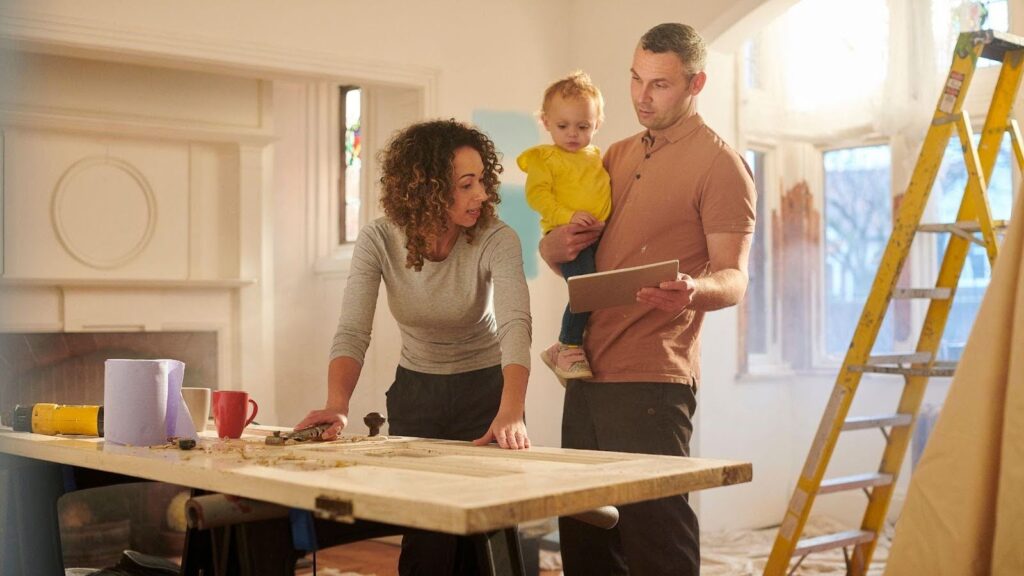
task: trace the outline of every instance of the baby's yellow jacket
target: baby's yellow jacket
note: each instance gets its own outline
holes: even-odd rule
[[[541,226],[545,234],[555,227],[569,223],[575,211],[587,211],[603,222],[611,214],[611,192],[609,176],[602,165],[600,150],[592,145],[575,152],[568,152],[555,145],[546,144],[533,147],[523,152],[517,159],[518,166],[527,173],[526,198],[530,206],[541,215]]]

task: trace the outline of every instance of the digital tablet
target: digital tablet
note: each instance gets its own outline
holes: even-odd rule
[[[679,260],[671,260],[639,266],[571,277],[568,281],[570,310],[574,313],[585,312],[603,308],[635,304],[637,291],[644,287],[657,287],[661,282],[677,280]]]

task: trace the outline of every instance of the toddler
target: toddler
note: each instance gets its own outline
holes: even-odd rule
[[[517,164],[527,174],[526,197],[530,206],[541,215],[540,223],[545,234],[555,227],[571,223],[588,226],[607,219],[611,211],[611,191],[609,177],[602,164],[600,150],[589,143],[603,119],[603,98],[586,73],[578,71],[552,84],[545,90],[540,118],[545,129],[550,133],[553,144],[536,146],[525,151],[518,157]],[[594,377],[581,344],[590,313],[572,313],[567,305],[564,313],[559,341],[542,353],[542,359],[561,380]],[[561,270],[564,278],[595,272],[596,243],[579,253],[575,260],[561,264]]]

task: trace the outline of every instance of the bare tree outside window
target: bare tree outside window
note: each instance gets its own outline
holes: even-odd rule
[[[889,145],[880,145],[826,151],[824,155],[825,181],[824,199],[825,203],[825,355],[838,359],[845,355],[876,274],[892,229],[891,161]],[[876,350],[892,350],[894,341],[891,319],[887,317],[876,341]]]
[[[958,360],[966,342],[986,289],[991,278],[991,268],[984,248],[973,244],[969,250],[940,346],[939,357],[945,360]],[[932,195],[938,202],[938,218],[940,222],[954,222],[966,187],[967,175],[960,140],[954,136],[949,142],[937,176]],[[1011,143],[1008,137],[1004,136],[987,189],[993,219],[1009,219],[1013,200]],[[940,267],[949,239],[947,235],[938,235],[936,239],[938,244],[936,270]],[[975,146],[980,138],[980,134],[975,136]]]

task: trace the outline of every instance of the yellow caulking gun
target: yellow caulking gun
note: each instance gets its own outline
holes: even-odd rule
[[[61,434],[103,436],[103,406],[87,405],[65,405],[50,403],[38,403],[31,405],[17,405],[14,410],[13,421],[13,429],[17,431],[48,435],[56,435]]]

